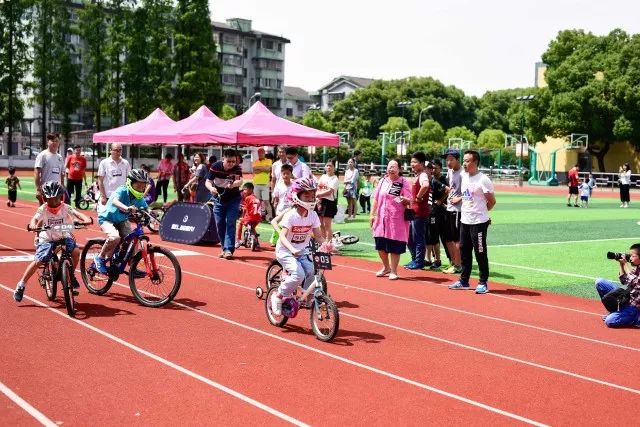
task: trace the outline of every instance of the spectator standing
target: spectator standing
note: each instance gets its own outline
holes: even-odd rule
[[[478,170],[480,157],[478,151],[467,150],[463,158],[463,167],[464,171],[461,175],[461,186],[462,198],[460,244],[461,260],[461,274],[459,280],[448,287],[452,289],[468,289],[472,266],[472,253],[474,251],[479,270],[479,282],[475,290],[475,294],[484,294],[489,292],[488,284],[489,268],[486,241],[487,230],[490,223],[488,212],[494,207],[496,202],[493,184],[490,179]]]
[[[87,161],[84,155],[81,154],[81,145],[75,145],[73,149],[73,153],[66,158],[66,163],[65,167],[67,174],[67,187],[69,194],[69,198],[72,199],[75,192],[75,198],[74,202],[76,209],[82,197],[82,185],[87,185],[86,178],[86,171]]]
[[[299,159],[298,151],[296,147],[289,147],[285,150],[287,162],[292,165],[293,171],[294,179],[307,178],[312,177],[312,173],[308,165],[301,161]]]
[[[272,193],[273,197],[273,202],[276,207],[276,216],[278,216],[293,206],[293,202],[291,194],[293,172],[293,168],[288,164],[283,164],[280,170],[281,178],[276,184]],[[271,236],[270,241],[272,247],[275,247],[278,239],[278,232],[274,229]]]
[[[343,194],[348,203],[346,213],[348,219],[355,219],[357,209],[356,205],[357,195],[357,185],[359,177],[359,172],[355,167],[355,163],[353,159],[349,159],[347,163],[347,168],[344,175],[343,181],[344,187]]]
[[[99,202],[97,205],[97,209],[100,213],[106,205],[109,198],[113,192],[121,186],[125,185],[127,176],[131,170],[130,164],[126,159],[122,158],[122,145],[118,143],[112,143],[110,147],[110,156],[100,162],[98,169],[98,186],[100,194]]]
[[[38,154],[35,160],[34,175],[34,181],[36,188],[36,197],[41,206],[44,202],[41,191],[42,186],[45,182],[54,181],[58,182],[64,186],[64,161],[62,157],[58,152],[60,142],[58,134],[50,133],[46,136],[47,142],[47,150],[44,150]]]
[[[208,174],[208,168],[205,162],[206,156],[202,153],[198,153],[193,156],[193,161],[195,169],[189,180],[183,188],[183,191],[188,191],[191,196],[191,200],[197,203],[205,203],[210,199],[210,194],[205,185]]]
[[[360,187],[359,201],[362,211],[361,213],[370,213],[371,208],[371,204],[370,200],[371,196],[373,190],[371,181],[371,177],[368,172],[365,177],[364,174],[360,176],[359,189]]]
[[[567,200],[567,206],[571,208],[571,198],[574,197],[574,202],[573,207],[579,207],[577,202],[579,193],[578,189],[579,181],[578,182],[579,167],[577,163],[573,168],[569,170],[568,175],[568,180],[569,192]]]
[[[450,149],[444,155],[448,169],[447,174],[447,202],[445,218],[444,236],[451,262],[451,266],[442,272],[449,274],[457,274],[461,273],[461,264],[459,244],[462,199],[461,186],[461,167],[459,159],[459,151],[454,149]]]
[[[320,178],[318,182],[318,188],[316,192],[316,196],[319,201],[318,210],[320,221],[321,234],[326,241],[330,242],[333,236],[332,227],[332,221],[337,212],[337,208],[338,178],[335,174],[335,159],[330,159],[325,166],[325,173]]]
[[[158,175],[157,186],[158,190],[157,194],[158,196],[161,194],[163,198],[163,203],[166,203],[168,195],[168,186],[173,172],[174,164],[172,163],[173,157],[171,153],[167,153],[164,158],[159,162],[157,170],[158,170]]]
[[[442,165],[440,159],[435,159],[426,170],[430,178],[431,190],[429,194],[430,215],[427,227],[427,253],[429,256],[429,250],[433,256],[434,260],[430,267],[431,270],[439,270],[442,266],[440,248],[440,241],[445,247],[445,252],[448,258],[451,259],[445,244],[444,234],[446,195],[446,177],[441,175]]]
[[[240,187],[242,183],[242,170],[240,166],[237,162],[237,156],[235,150],[231,149],[226,149],[223,154],[223,160],[215,163],[211,166],[205,186],[215,198],[213,210],[218,234],[221,243],[222,251],[219,256],[226,259],[232,259],[235,248],[235,225],[239,215],[239,209],[241,198],[240,191]]]
[[[628,208],[630,200],[630,188],[631,172],[629,163],[624,163],[619,170],[619,187],[621,204],[620,207],[623,208]]]
[[[270,189],[269,187],[270,181],[269,177],[273,162],[265,157],[265,149],[261,147],[257,149],[258,159],[252,162],[252,167],[254,176],[253,180],[254,192],[253,194],[261,201],[262,208],[262,212],[264,212],[267,219],[273,218],[273,214],[269,200],[270,198]]]
[[[184,155],[185,154],[179,153],[177,162],[173,169],[173,174],[174,189],[177,194],[178,201],[182,201],[185,199],[184,194],[181,190],[185,187],[186,183],[189,182],[191,175],[189,165],[185,160]]]
[[[14,167],[8,167],[9,176],[6,178],[5,182],[7,186],[8,192],[8,196],[7,207],[15,207],[15,203],[17,199],[17,193],[18,187],[21,191],[22,189],[19,178],[15,174],[16,171]]]
[[[581,207],[588,208],[589,198],[591,190],[591,188],[588,183],[588,179],[589,178],[585,177],[582,182],[579,186],[581,205]]]
[[[410,226],[408,240],[408,245],[411,256],[411,261],[403,266],[412,270],[420,270],[424,268],[426,251],[425,240],[425,234],[427,223],[430,213],[430,208],[428,202],[428,198],[430,187],[429,177],[425,171],[426,155],[422,152],[415,152],[412,156],[410,164],[415,175],[415,179],[412,184],[412,189],[411,208],[414,213],[414,219],[410,222]]]
[[[589,197],[592,197],[592,193],[594,188],[597,186],[597,182],[596,181],[591,173],[589,173],[589,177],[588,181],[589,189],[590,187]]]
[[[372,229],[375,242],[375,246],[384,267],[376,273],[376,277],[382,277],[388,275],[390,280],[398,280],[397,270],[400,255],[406,251],[409,231],[409,222],[405,219],[404,212],[411,202],[411,186],[410,181],[399,175],[400,169],[397,161],[391,160],[387,166],[387,175],[381,179],[373,194],[372,212],[370,218],[370,225]]]
[[[275,187],[281,176],[281,166],[287,163],[286,148],[283,146],[279,146],[277,150],[278,160],[272,163],[271,172],[271,186],[272,192]]]

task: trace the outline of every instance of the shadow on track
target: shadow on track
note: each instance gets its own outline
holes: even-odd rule
[[[352,346],[358,342],[362,342],[370,344],[376,344],[385,339],[385,336],[373,333],[360,331],[353,331],[340,329],[336,337],[329,344],[344,346]],[[307,326],[307,328],[296,325],[290,325],[288,324],[282,329],[285,334],[293,333],[314,336],[313,332]]]

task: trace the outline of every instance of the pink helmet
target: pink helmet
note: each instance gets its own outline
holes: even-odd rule
[[[293,182],[291,192],[294,205],[300,206],[309,211],[313,210],[316,204],[315,199],[311,202],[306,202],[302,201],[299,197],[300,193],[307,191],[315,191],[317,188],[317,184],[315,180],[311,177],[301,178],[297,179]]]

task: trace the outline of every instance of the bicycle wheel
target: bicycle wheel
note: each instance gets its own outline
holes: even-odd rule
[[[270,323],[275,326],[281,327],[285,325],[289,318],[283,315],[278,316],[273,313],[271,305],[271,296],[277,291],[277,287],[272,287],[274,288],[269,289],[266,296],[265,301],[265,310],[267,318]]]
[[[90,240],[84,247],[81,254],[80,263],[81,276],[85,286],[90,293],[98,295],[103,295],[109,290],[113,283],[113,281],[106,275],[98,272],[95,267],[94,260],[101,252],[104,240]]]
[[[269,266],[266,273],[266,279],[265,281],[267,289],[273,288],[277,288],[280,284],[282,280],[282,276],[283,270],[281,264],[277,260],[273,260]]]
[[[355,244],[355,243],[359,242],[359,237],[354,235],[346,235],[339,238],[342,244],[347,245]]]
[[[82,210],[88,210],[89,208],[89,203],[87,200],[83,199],[81,200],[80,200],[78,204],[78,208]]]
[[[153,209],[150,213],[151,218],[149,220],[147,227],[150,231],[154,232],[158,232],[160,228],[160,225],[164,212],[162,209]]]
[[[148,261],[151,265],[148,266],[151,271],[151,276],[148,274],[143,277],[136,278],[135,273],[138,269],[145,272],[147,271],[146,260],[142,258],[142,252],[138,252],[134,257],[131,263],[129,278],[129,284],[134,297],[143,305],[149,307],[159,307],[171,302],[179,290],[181,283],[181,268],[177,259],[173,253],[164,248],[153,246],[148,246]],[[152,269],[155,263],[156,268]]]
[[[48,301],[54,301],[56,297],[57,291],[56,260],[52,257],[43,271],[42,275],[40,277],[41,283],[45,289],[46,294]]]
[[[74,298],[72,285],[71,280],[71,276],[73,273],[73,268],[69,260],[63,260],[61,272],[62,272],[62,285],[67,312],[69,316],[74,317],[76,312],[75,307],[75,302]]]
[[[322,296],[316,297],[312,308],[310,312],[310,321],[312,329],[318,340],[325,342],[331,341],[337,333],[339,328],[339,315],[337,307],[333,300],[326,295],[320,295]]]

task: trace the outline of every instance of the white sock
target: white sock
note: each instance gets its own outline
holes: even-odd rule
[[[16,290],[19,288],[24,288],[25,286],[25,282],[21,280],[17,283]]]

